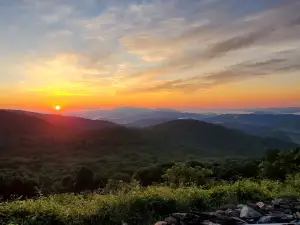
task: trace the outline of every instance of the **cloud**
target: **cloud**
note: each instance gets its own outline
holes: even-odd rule
[[[70,1],[68,5],[62,2],[54,0],[52,1],[48,1],[28,0],[24,0],[23,2],[26,8],[39,16],[41,20],[47,24],[53,24],[58,23],[64,20],[70,16],[74,11],[74,6],[72,6]],[[65,2],[67,3],[67,1],[63,1]]]
[[[168,40],[164,40],[163,38],[157,38],[147,34],[142,34],[135,37],[125,37],[120,39],[121,43],[125,46],[128,51],[129,52],[135,54],[140,55],[144,61],[149,62],[159,62],[164,61],[168,59],[177,55],[180,50],[180,48],[175,48],[172,46],[168,46]]]
[[[278,65],[284,62],[286,62],[286,59],[280,58],[273,58],[275,59],[271,59],[264,61],[251,63],[247,63],[243,65],[243,66],[247,68],[247,67],[251,69],[251,68],[255,69],[256,68],[268,68],[268,67],[272,68],[275,66],[273,65]]]
[[[163,0],[143,1],[99,1],[95,0],[83,1],[73,0],[59,1],[19,0],[25,5],[13,4],[9,6],[5,4],[6,8],[12,7],[8,12],[13,12],[16,7],[18,13],[8,21],[7,26],[19,25],[11,36],[7,35],[4,28],[1,37],[8,37],[1,44],[5,46],[11,44],[18,33],[23,37],[22,42],[16,44],[17,51],[24,53],[20,58],[24,59],[25,68],[22,73],[35,86],[45,87],[49,84],[62,83],[66,84],[71,83],[88,86],[89,90],[96,89],[113,89],[123,93],[167,91],[180,91],[189,92],[202,89],[208,89],[212,87],[253,77],[264,77],[279,73],[285,75],[298,69],[297,56],[300,51],[298,38],[300,34],[300,5],[299,1],[293,1],[256,12],[249,10],[237,13],[234,8],[242,7],[243,3],[233,0],[224,1],[206,0],[191,0],[187,5],[185,1],[177,0],[167,1]],[[282,50],[291,50],[291,54],[278,54]],[[28,52],[35,52],[35,58],[27,57]],[[22,26],[32,24],[29,29]],[[75,91],[82,88],[73,86]]]
[[[131,89],[124,90],[122,91],[132,93],[145,92],[150,92],[165,91],[169,92],[176,91],[190,92],[198,90],[208,89],[217,86],[229,83],[243,80],[255,77],[262,77],[275,75],[279,72],[289,73],[290,72],[297,72],[300,68],[300,62],[296,59],[299,57],[299,53],[295,55],[291,55],[290,54],[291,58],[275,58],[262,61],[252,62],[254,61],[248,61],[238,64],[236,64],[224,70],[217,72],[209,74],[203,74],[184,79],[180,79],[172,80],[142,87]],[[283,54],[279,54],[279,56],[285,55]]]
[[[53,39],[58,38],[65,37],[69,37],[73,35],[72,31],[66,29],[64,30],[57,30],[52,32],[48,34],[49,37]]]
[[[260,30],[238,36],[236,36],[227,40],[222,41],[214,45],[204,53],[204,58],[212,58],[217,57],[228,52],[241,49],[251,45],[260,40],[268,35],[269,35],[276,30],[272,27],[267,27]]]
[[[210,81],[214,84],[219,85],[217,84],[227,83],[233,81],[237,81],[249,78],[270,76],[278,74],[278,71],[283,70],[286,72],[296,71],[300,68],[300,64],[295,58],[287,59],[279,58],[270,59],[265,61],[259,62],[246,62],[233,66],[227,70],[205,76],[204,79]]]
[[[199,85],[199,88],[214,86],[213,85],[200,83],[191,85],[187,85],[188,79],[172,79],[172,74],[181,72],[190,76],[197,70],[203,71],[204,76],[210,71],[204,71],[208,64],[216,63],[216,65],[221,65],[229,70],[220,69],[221,72],[211,76],[211,80],[215,76],[220,78],[216,84],[222,83],[221,78],[225,81],[234,80],[239,77],[239,70],[231,70],[233,65],[240,60],[235,52],[241,53],[246,61],[257,58],[261,58],[260,55],[252,55],[251,51],[256,48],[259,48],[258,54],[262,53],[262,56],[273,57],[278,52],[273,50],[277,48],[281,45],[286,45],[285,40],[299,44],[296,40],[295,32],[300,31],[300,27],[296,24],[299,18],[295,12],[300,9],[300,4],[295,1],[292,3],[257,14],[238,21],[228,21],[220,22],[210,21],[204,18],[199,21],[209,21],[197,27],[187,27],[178,34],[169,33],[163,38],[156,36],[147,34],[137,35],[136,38],[132,37],[122,39],[122,44],[126,46],[131,53],[135,53],[142,56],[145,61],[151,61],[162,62],[144,70],[131,74],[124,78],[130,80],[147,78],[148,80],[152,78],[154,82],[159,76],[167,76],[169,81],[158,85],[150,86],[148,91],[170,89],[168,90],[180,89],[185,90],[187,86],[195,86]],[[247,66],[245,65],[242,72],[248,74],[242,77],[255,77],[256,73],[263,74],[262,72],[244,70]],[[157,51],[157,58],[146,58]],[[292,47],[295,51],[300,52],[294,45]],[[279,70],[283,70],[292,67],[283,67]],[[264,71],[271,73],[275,71]],[[147,88],[140,88],[146,91]]]

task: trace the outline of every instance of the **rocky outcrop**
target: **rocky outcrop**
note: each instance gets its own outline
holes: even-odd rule
[[[291,197],[287,198],[275,199],[269,202],[258,202],[254,204],[245,204],[233,205],[231,204],[220,207],[220,209],[213,212],[199,212],[179,213],[175,213],[166,218],[164,221],[158,221],[155,225],[223,225],[250,224],[300,224],[300,199]]]

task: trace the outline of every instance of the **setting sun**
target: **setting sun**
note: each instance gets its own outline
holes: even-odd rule
[[[57,105],[56,107],[55,105],[55,108],[57,111],[61,110],[61,106]]]

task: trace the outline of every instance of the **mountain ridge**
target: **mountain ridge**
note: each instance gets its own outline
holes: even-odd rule
[[[174,120],[147,127],[139,128],[130,128],[105,121],[90,120],[74,117],[68,117],[56,115],[50,115],[38,114],[35,116],[12,112],[6,112],[0,111],[0,122],[4,123],[7,118],[2,119],[4,114],[10,114],[12,119],[17,118],[17,123],[5,123],[6,129],[10,128],[10,132],[0,127],[0,132],[2,135],[2,140],[25,134],[35,143],[44,142],[44,139],[38,139],[42,136],[47,137],[48,144],[54,148],[60,143],[64,143],[66,149],[78,149],[81,151],[88,151],[92,149],[107,149],[111,151],[116,148],[124,150],[130,148],[133,150],[146,149],[151,152],[152,150],[192,152],[199,154],[214,155],[222,154],[237,155],[249,154],[258,155],[263,154],[263,151],[270,148],[280,148],[284,149],[296,147],[296,144],[274,138],[264,138],[247,134],[237,130],[229,129],[219,125],[192,119],[186,119]],[[14,144],[15,148],[22,147],[16,140],[15,138]],[[57,141],[52,143],[51,140]]]

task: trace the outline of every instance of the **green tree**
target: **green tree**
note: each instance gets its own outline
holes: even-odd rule
[[[83,191],[86,190],[90,190],[94,188],[94,172],[90,169],[86,167],[83,167],[77,171],[76,174],[75,178],[74,191],[77,192]]]
[[[162,165],[158,165],[154,166],[151,166],[139,169],[133,176],[133,179],[135,179],[139,181],[142,186],[147,186],[155,183],[159,183],[163,182],[163,178],[162,177],[164,174],[166,170],[166,168]]]
[[[288,151],[284,151],[272,150],[268,151],[259,166],[261,170],[261,176],[264,177],[271,179],[279,179],[284,180],[286,176],[294,174],[300,171],[300,150],[299,148]]]
[[[8,188],[7,182],[3,176],[1,174],[0,176],[0,201],[2,196],[2,198],[5,198],[6,194],[7,194]]]
[[[195,184],[198,185],[202,185],[206,183],[206,178],[211,175],[212,175],[212,171],[208,169],[199,166],[193,167],[188,166],[187,164],[181,163],[177,163],[171,168],[167,169],[166,173],[162,176],[167,182],[169,184],[172,186],[186,186]]]
[[[13,177],[10,182],[8,188],[10,196],[11,195],[13,195],[24,198],[29,198],[34,197],[38,195],[38,191],[36,182],[32,180],[28,179],[25,179],[21,177]]]

